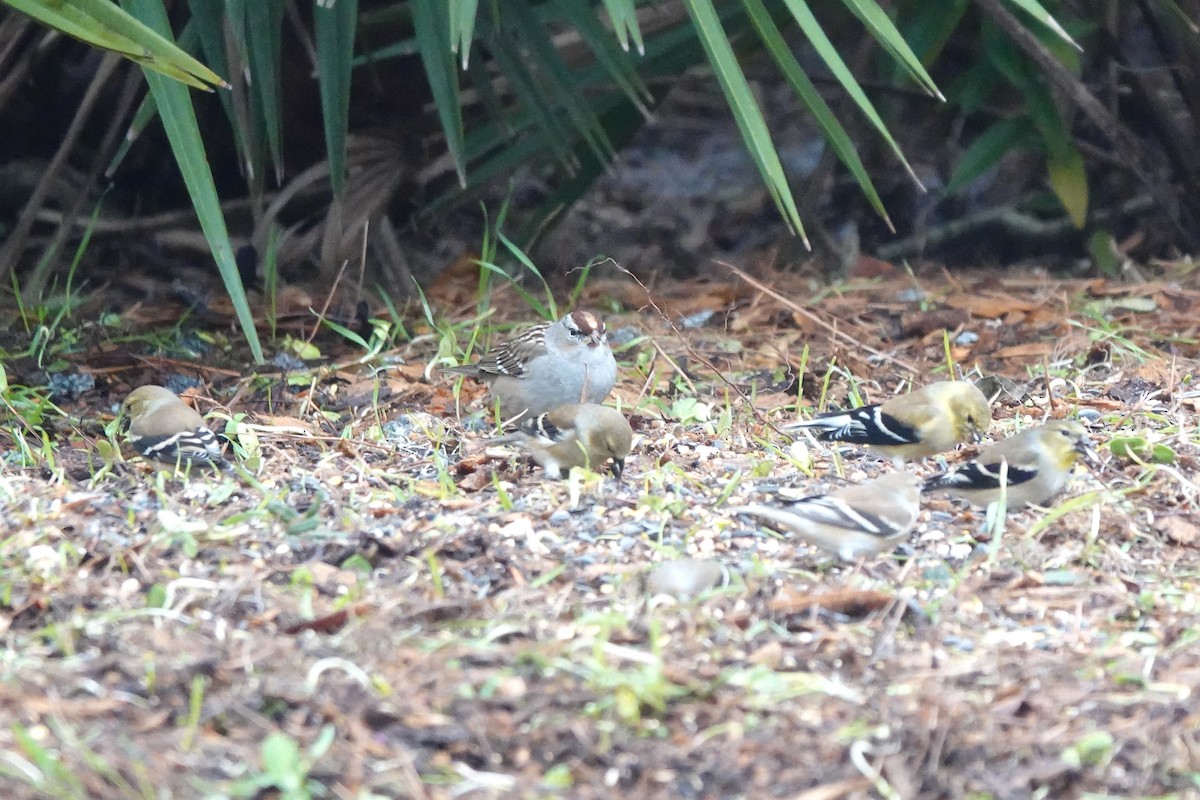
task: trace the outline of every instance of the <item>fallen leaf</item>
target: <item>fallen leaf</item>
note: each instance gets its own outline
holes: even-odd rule
[[[769,603],[770,610],[785,614],[794,614],[819,608],[830,612],[852,617],[861,617],[886,607],[893,599],[892,594],[880,591],[849,589],[836,590],[820,593],[802,592],[784,587]]]
[[[992,355],[996,358],[1006,359],[1011,358],[1038,358],[1051,355],[1054,350],[1054,344],[1050,342],[1030,342],[998,349]]]
[[[1195,546],[1200,539],[1200,529],[1193,523],[1179,516],[1168,516],[1159,518],[1155,525],[1156,530],[1170,542],[1185,546]]]
[[[968,311],[973,316],[989,319],[997,319],[1018,312],[1030,312],[1038,309],[1043,305],[1036,301],[1020,299],[1009,295],[997,296],[966,294],[958,294],[947,297],[944,302],[949,307]]]

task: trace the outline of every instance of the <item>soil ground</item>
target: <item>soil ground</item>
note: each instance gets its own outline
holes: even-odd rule
[[[85,325],[66,359],[98,383],[39,422],[11,417],[10,458],[0,471],[3,666],[0,699],[0,796],[65,798],[202,797],[955,798],[1198,796],[1200,787],[1200,561],[1196,476],[1200,291],[1182,263],[1149,281],[1059,280],[1031,270],[911,277],[893,272],[827,289],[794,274],[761,274],[783,301],[718,268],[713,278],[643,287],[621,275],[588,284],[579,304],[604,312],[623,372],[615,394],[638,434],[622,480],[585,474],[551,482],[509,451],[483,444],[482,390],[430,369],[468,340],[472,325],[430,327],[417,314],[405,319],[410,339],[372,355],[327,332],[315,340],[323,357],[302,367],[253,369],[218,324],[190,340],[206,354],[166,350]],[[896,553],[848,565],[724,511],[737,503],[820,492],[894,468],[868,452],[783,436],[774,426],[815,410],[883,399],[947,374],[946,362],[1001,378],[993,440],[1050,417],[1078,416],[1091,428],[1100,459],[1078,469],[1052,509],[1011,512],[1003,528],[986,532],[982,513],[941,497],[926,498],[917,530]],[[196,404],[219,431],[232,416],[249,459],[243,474],[161,472],[124,449],[118,458],[102,428],[131,385],[197,379]],[[530,320],[517,296],[498,288],[489,327]],[[431,289],[431,303],[455,323],[474,300],[445,287]],[[681,598],[658,594],[667,561],[702,589]],[[7,403],[36,372],[23,361],[9,362]],[[945,467],[934,458],[906,467],[929,476]],[[944,458],[951,465],[971,455],[970,446]],[[18,441],[37,464],[19,465]]]

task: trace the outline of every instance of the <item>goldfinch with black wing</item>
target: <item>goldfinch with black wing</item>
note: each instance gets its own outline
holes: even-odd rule
[[[920,508],[920,481],[915,476],[897,471],[858,485],[849,486],[827,494],[798,499],[781,506],[749,505],[731,508],[730,513],[743,514],[765,520],[777,529],[848,561],[891,550],[910,533],[917,521]]]
[[[992,419],[989,401],[974,384],[964,381],[943,381],[933,383],[902,396],[843,412],[834,412],[784,426],[783,431],[814,430],[819,440],[865,445],[892,459],[920,459],[954,449],[960,443],[978,440],[991,424]]]
[[[510,434],[489,440],[490,444],[514,444],[525,450],[544,470],[547,476],[554,479],[564,477],[572,467],[583,467],[600,472],[611,458],[613,475],[620,478],[632,445],[632,430],[626,417],[615,409],[595,404],[565,404],[536,417],[523,419],[518,430]]]
[[[228,469],[229,465],[223,457],[221,444],[214,433],[205,424],[202,416],[171,391],[162,386],[146,385],[135,389],[123,400],[122,409],[130,418],[128,440],[142,456],[160,461],[184,466],[202,464]]]
[[[1000,499],[1003,485],[1007,506],[1041,505],[1054,496],[1065,486],[1074,465],[1081,455],[1090,457],[1092,453],[1087,429],[1076,420],[1053,421],[1003,440],[981,451],[978,456],[947,473],[930,479],[923,486],[924,492],[939,491],[963,498],[976,505],[986,506]]]

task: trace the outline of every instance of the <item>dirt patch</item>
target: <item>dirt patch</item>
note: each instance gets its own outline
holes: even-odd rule
[[[70,358],[98,387],[61,402],[52,459],[0,471],[6,677],[0,683],[0,778],[8,797],[271,796],[271,788],[341,797],[569,796],[574,797],[1011,797],[1194,792],[1200,769],[1200,599],[1196,523],[1197,291],[1174,279],[1134,285],[1013,273],[912,279],[898,274],[824,290],[798,275],[763,275],[789,305],[732,276],[656,287],[651,306],[641,286],[619,279],[591,283],[582,302],[607,314],[623,371],[617,392],[638,434],[623,481],[588,476],[550,483],[519,459],[487,447],[470,411],[480,391],[428,373],[449,334],[408,319],[412,342],[371,359],[324,339],[326,367],[229,377],[220,358],[158,360],[98,342]],[[941,498],[927,499],[916,532],[897,554],[848,566],[722,512],[728,504],[823,491],[891,468],[873,455],[802,439],[794,444],[771,427],[815,406],[849,406],[852,393],[872,402],[945,375],[946,357],[998,379],[993,439],[1047,417],[1080,416],[1101,448],[1101,461],[1077,472],[1053,510],[1015,512],[999,535],[984,534],[982,514]],[[177,373],[200,378],[222,413],[247,413],[263,460],[247,477],[200,473],[183,478],[103,457],[104,423],[127,386]],[[716,561],[725,569],[717,587],[686,603],[646,594],[645,575],[656,564],[681,557]],[[496,298],[496,322],[520,319],[519,305]],[[910,468],[929,475],[942,467],[934,460]]]

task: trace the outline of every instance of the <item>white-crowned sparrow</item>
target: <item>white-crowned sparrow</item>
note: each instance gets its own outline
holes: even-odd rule
[[[920,503],[920,480],[911,474],[895,472],[859,485],[848,486],[828,494],[798,499],[781,506],[751,505],[731,508],[730,513],[745,514],[766,520],[778,529],[848,561],[892,549],[912,530],[918,518]]]
[[[615,409],[595,404],[565,404],[538,416],[522,419],[516,432],[489,440],[490,444],[514,444],[519,446],[543,467],[547,476],[556,479],[563,477],[575,466],[583,467],[600,472],[611,458],[611,471],[619,478],[632,445],[632,430],[625,416]]]
[[[1075,420],[1050,421],[1042,426],[1024,431],[985,448],[973,459],[942,475],[930,479],[923,485],[923,491],[942,491],[981,506],[989,505],[999,499],[1004,485],[1007,507],[1014,508],[1023,505],[1041,505],[1059,492],[1065,485],[1073,466],[1081,455],[1092,455],[1087,429]],[[1004,464],[1008,473],[1002,475]]]
[[[222,455],[221,445],[215,434],[205,424],[202,416],[165,387],[146,384],[131,391],[122,404],[122,410],[130,416],[128,437],[131,444],[143,456],[168,463],[182,465],[205,464],[224,469],[230,467]]]
[[[785,431],[808,429],[817,431],[817,438],[824,441],[838,441],[869,446],[892,459],[914,459],[923,458],[953,449],[960,443],[978,440],[992,423],[989,401],[973,383],[962,381],[944,381],[930,384],[922,388],[879,404],[869,405],[843,412],[834,412],[784,426]]]
[[[564,404],[585,402],[600,403],[608,396],[616,381],[617,373],[616,362],[609,346],[604,322],[590,312],[575,310],[557,322],[537,324],[498,346],[475,364],[444,368],[448,372],[468,375],[488,384],[493,397],[499,401],[501,418],[507,420],[524,413],[526,418],[539,415]]]

